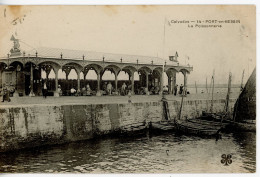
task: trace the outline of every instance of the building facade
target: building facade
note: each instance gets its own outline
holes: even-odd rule
[[[68,82],[68,76],[73,68],[77,74],[77,79],[76,90],[80,91],[85,85],[86,76],[90,70],[94,70],[96,74],[96,79],[92,86],[98,96],[102,95],[101,89],[102,81],[102,77],[105,71],[110,71],[115,75],[115,79],[113,85],[116,94],[123,83],[118,83],[118,74],[121,72],[126,72],[129,76],[129,82],[132,94],[135,94],[136,83],[139,87],[144,87],[148,95],[150,87],[158,87],[161,94],[163,87],[163,71],[168,75],[168,85],[169,93],[173,93],[173,89],[176,83],[176,73],[181,72],[184,76],[184,88],[187,87],[187,75],[194,69],[189,66],[180,66],[178,62],[172,61],[166,61],[157,57],[117,54],[71,50],[48,48],[41,48],[30,50],[32,51],[21,52],[19,48],[19,40],[12,37],[11,39],[14,43],[13,47],[10,51],[10,54],[0,59],[0,87],[9,89],[15,93],[20,95],[39,96],[42,94],[43,82],[48,82],[48,77],[52,69],[55,74],[55,78],[53,92],[54,96],[58,97],[59,95],[58,88],[62,81],[59,77],[58,73],[60,69],[66,73],[66,82]],[[134,81],[134,72],[138,72],[140,79],[138,83]],[[41,73],[46,71],[46,79],[42,78]],[[83,73],[84,79],[80,80],[80,73]]]

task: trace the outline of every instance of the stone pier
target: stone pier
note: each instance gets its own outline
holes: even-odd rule
[[[28,148],[45,145],[59,144],[74,141],[91,139],[97,136],[118,132],[124,127],[133,124],[142,124],[150,122],[158,122],[165,119],[163,117],[162,101],[150,101],[152,102],[103,104],[84,104],[80,103],[76,104],[68,104],[48,105],[42,104],[34,105],[30,104],[21,106],[15,105],[6,105],[0,108],[0,152],[3,152],[17,149]],[[182,115],[181,119],[197,117],[201,115],[203,111],[207,111],[207,107],[211,104],[211,100],[184,100],[183,105]],[[173,100],[168,102],[169,106],[170,119],[177,118],[180,106],[180,100]],[[214,100],[214,112],[223,112],[225,101],[223,98],[218,100]],[[235,102],[235,99],[230,99],[230,111],[233,111],[233,106]]]

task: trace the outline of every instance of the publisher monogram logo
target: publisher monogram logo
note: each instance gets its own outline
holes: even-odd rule
[[[227,166],[232,163],[232,158],[231,160],[232,156],[231,154],[225,155],[227,154],[222,154],[221,159],[222,157],[221,163],[225,165],[226,166]]]

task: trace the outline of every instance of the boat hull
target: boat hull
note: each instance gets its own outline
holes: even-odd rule
[[[191,119],[181,122],[176,122],[176,126],[175,127],[177,132],[183,134],[187,134],[199,136],[204,137],[215,137],[219,135],[222,131],[224,131],[226,124],[210,121],[201,120],[197,119]]]
[[[150,130],[152,130],[152,132],[167,131],[173,131],[175,130],[175,126],[174,122],[166,121],[163,121],[159,122],[154,122],[150,124]]]

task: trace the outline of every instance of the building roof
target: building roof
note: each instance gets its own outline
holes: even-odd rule
[[[91,51],[75,50],[63,49],[57,48],[53,48],[42,47],[27,51],[25,53],[26,56],[30,55],[31,56],[35,56],[37,50],[37,55],[38,57],[51,58],[60,58],[62,52],[62,58],[64,59],[83,60],[83,54],[85,60],[96,61],[102,61],[104,56],[104,60],[110,62],[121,62],[121,57],[123,63],[136,63],[138,59],[138,64],[151,64],[152,60],[154,64],[164,64],[165,61],[167,61],[167,65],[177,65],[177,63],[169,60],[165,60],[161,58],[157,57],[147,56],[134,55],[122,54],[117,54],[98,52]]]

